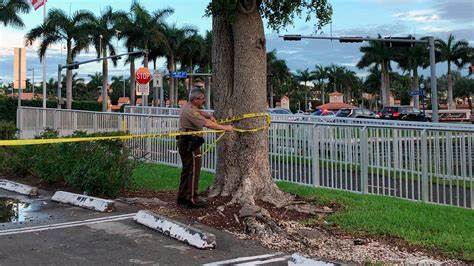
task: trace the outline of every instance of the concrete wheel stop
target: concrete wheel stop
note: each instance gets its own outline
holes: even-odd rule
[[[150,211],[146,210],[140,210],[133,219],[138,223],[144,225],[150,228],[158,231],[168,236],[177,240],[188,244],[199,249],[214,249],[216,246],[216,238],[214,234],[208,233],[193,227],[184,224],[170,219],[162,216]]]
[[[38,188],[30,186],[4,179],[0,179],[0,189],[4,189],[5,190],[14,192],[32,197],[37,196],[38,194]]]
[[[57,202],[74,205],[76,206],[101,212],[111,212],[115,210],[114,201],[110,200],[103,199],[95,197],[78,194],[62,191],[58,191],[53,195],[52,200]]]

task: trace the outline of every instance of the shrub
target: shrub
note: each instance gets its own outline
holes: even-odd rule
[[[29,175],[39,178],[43,181],[48,183],[65,182],[76,190],[83,191],[90,195],[114,197],[124,188],[129,186],[130,178],[136,162],[130,159],[130,151],[122,141],[114,140],[110,141],[101,141],[36,145],[17,147],[8,147],[2,150],[6,153],[0,160],[0,173],[21,177]],[[86,137],[120,135],[125,133],[107,133],[87,135],[83,132],[75,132],[71,137]],[[59,137],[55,130],[45,130],[38,138],[46,139]]]
[[[17,98],[8,97],[4,96],[0,96],[0,120],[4,120],[13,122],[17,121],[16,120]],[[94,101],[72,101],[72,109],[78,110],[93,111],[101,111],[101,106],[98,102]],[[33,100],[22,100],[22,106],[37,107],[42,107],[42,99],[37,99]],[[57,108],[57,102],[53,100],[47,100],[47,108]]]
[[[12,139],[16,138],[16,135],[18,131],[18,129],[14,123],[10,121],[0,120],[0,139],[5,140]]]

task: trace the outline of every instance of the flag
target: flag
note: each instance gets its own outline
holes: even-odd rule
[[[45,4],[47,0],[32,0],[32,4],[35,10],[39,9],[39,8]]]

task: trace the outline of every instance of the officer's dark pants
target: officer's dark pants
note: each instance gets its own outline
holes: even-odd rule
[[[200,146],[193,151],[188,151],[188,143],[182,139],[178,139],[178,147],[183,166],[182,169],[178,194],[178,200],[183,200],[190,201],[196,204],[198,197],[198,185],[200,176],[201,166],[201,155]]]

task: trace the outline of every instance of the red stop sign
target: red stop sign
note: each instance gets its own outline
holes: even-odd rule
[[[136,73],[136,79],[137,83],[142,84],[146,84],[151,80],[151,76],[150,72],[148,68],[147,68],[142,67],[138,69]]]

